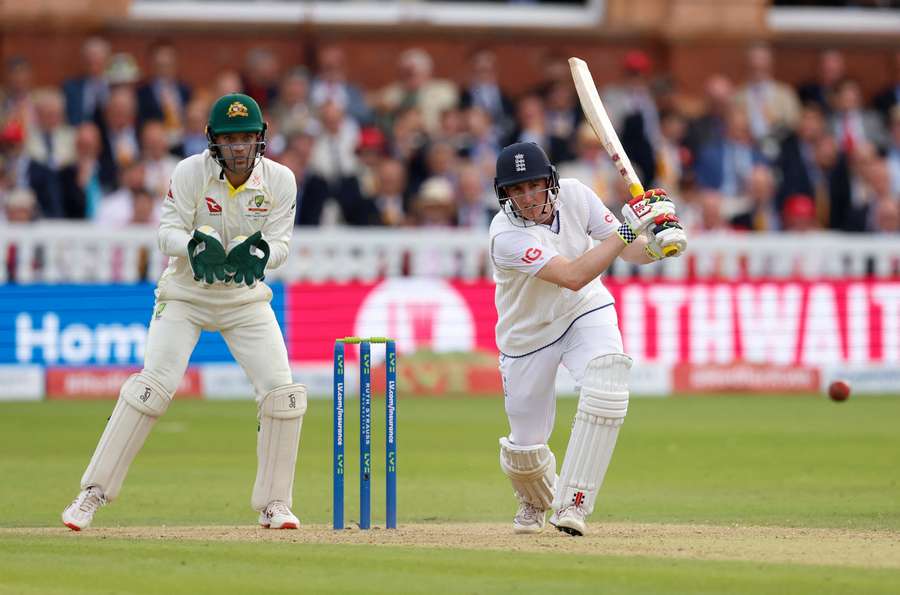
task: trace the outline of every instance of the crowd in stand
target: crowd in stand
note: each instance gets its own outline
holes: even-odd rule
[[[541,84],[515,97],[499,85],[495,56],[482,49],[470,54],[470,80],[440,79],[427,52],[413,47],[400,54],[395,81],[381,89],[362,89],[346,76],[346,56],[339,46],[319,47],[313,67],[281,64],[276,55],[260,48],[247,53],[243,68],[218,72],[213,85],[202,89],[179,77],[179,55],[172,45],[162,41],[151,48],[146,72],[141,72],[133,55],[115,52],[104,38],[90,38],[81,49],[82,74],[55,87],[33,88],[31,66],[23,57],[7,60],[0,92],[0,221],[27,222],[49,219],[84,220],[113,229],[128,224],[155,225],[171,172],[179,159],[206,150],[205,124],[209,105],[221,94],[243,91],[258,100],[269,123],[267,155],[293,170],[298,183],[297,225],[441,226],[486,229],[498,206],[492,186],[496,154],[506,143],[536,141],[548,151],[563,177],[576,177],[593,188],[614,211],[624,199],[624,185],[583,117],[564,57],[548,61]],[[767,231],[825,229],[883,232],[900,231],[900,51],[896,55],[890,85],[874,97],[865,98],[838,50],[823,51],[809,81],[797,88],[774,79],[772,50],[761,44],[748,49],[745,64],[708,78],[702,100],[687,100],[665,76],[657,76],[648,55],[636,50],[626,53],[620,82],[600,89],[601,96],[625,147],[646,187],[661,186],[678,198],[680,215],[691,233],[724,230]]]

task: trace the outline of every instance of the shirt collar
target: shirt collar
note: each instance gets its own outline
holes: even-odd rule
[[[208,149],[204,151],[205,167],[208,179],[224,184],[229,191],[230,195],[234,195],[239,191],[249,189],[260,189],[264,186],[260,169],[262,166],[262,159],[257,165],[246,182],[232,192],[231,185],[224,176],[222,167],[219,164],[211,155]]]

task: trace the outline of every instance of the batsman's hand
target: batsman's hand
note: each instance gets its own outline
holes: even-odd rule
[[[623,206],[621,211],[625,222],[619,229],[619,235],[626,244],[630,244],[647,229],[657,217],[664,215],[674,215],[675,211],[674,204],[663,189],[653,189],[635,197]]]
[[[229,273],[233,272],[233,279],[236,284],[244,283],[248,286],[252,286],[257,281],[265,279],[264,271],[270,255],[270,249],[268,243],[262,239],[261,232],[257,231],[228,252],[226,265],[229,269]]]
[[[226,262],[226,255],[225,250],[220,241],[211,235],[195,230],[188,244],[188,256],[193,272],[195,281],[203,281],[211,285],[216,281],[228,281],[225,268]]]
[[[687,236],[677,216],[672,214],[670,215],[660,215],[654,220],[653,224],[647,231],[649,241],[646,249],[649,256],[654,260],[659,260],[666,257],[679,257],[687,250]]]

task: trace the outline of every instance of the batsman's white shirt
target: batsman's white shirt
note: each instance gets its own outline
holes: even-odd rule
[[[252,286],[218,283],[204,286],[194,280],[187,249],[193,230],[207,224],[219,233],[225,247],[236,236],[248,236],[259,230],[271,249],[267,269],[277,268],[286,261],[294,225],[297,189],[293,173],[287,167],[263,157],[244,184],[234,189],[222,174],[222,168],[207,151],[183,160],[176,166],[164,201],[158,233],[158,242],[161,251],[170,257],[168,266],[161,276],[157,288],[158,300],[170,299],[219,305],[232,305],[270,300],[272,291],[262,282]]]
[[[502,354],[511,357],[521,357],[539,350],[559,340],[578,318],[590,312],[612,304],[614,300],[599,277],[576,292],[537,278],[536,273],[558,254],[573,260],[592,248],[595,240],[602,240],[616,232],[620,222],[590,188],[575,179],[561,179],[557,202],[557,213],[552,225],[535,225],[524,228],[514,225],[503,211],[495,216],[490,226],[491,252],[496,286],[495,303],[498,314],[495,339]]]

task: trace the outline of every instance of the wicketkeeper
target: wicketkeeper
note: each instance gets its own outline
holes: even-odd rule
[[[583,535],[608,466],[628,404],[628,375],[633,361],[624,352],[613,299],[599,278],[617,256],[637,265],[684,253],[687,245],[686,236],[675,214],[675,206],[662,189],[651,190],[622,207],[623,224],[589,187],[574,179],[560,179],[542,148],[533,143],[516,143],[503,149],[497,159],[495,189],[501,208],[490,226],[491,251],[496,285],[495,302],[498,314],[496,333],[510,434],[500,439],[500,466],[511,481],[519,503],[513,524],[516,533],[535,533],[544,529],[547,510],[553,509],[550,523],[570,535]],[[556,415],[555,381],[560,362],[569,370],[581,388],[576,414],[562,468],[558,477],[555,458],[548,446]]]
[[[298,528],[300,522],[291,511],[293,482],[302,421],[307,405],[306,386],[294,384],[282,335],[270,303],[272,292],[263,281],[265,270],[282,266],[288,257],[296,204],[296,183],[291,170],[264,157],[266,145],[266,126],[257,102],[242,93],[219,97],[210,111],[207,128],[208,150],[180,162],[174,171],[164,203],[158,234],[159,248],[171,258],[155,289],[156,301],[146,343],[144,368],[124,382],[117,402],[81,482],[81,492],[61,516],[65,525],[76,531],[88,527],[98,509],[116,498],[130,465],[157,419],[166,411],[183,376],[202,329],[219,331],[237,362],[248,375],[255,392],[258,414],[257,473],[251,501],[263,528]]]

